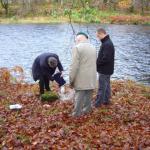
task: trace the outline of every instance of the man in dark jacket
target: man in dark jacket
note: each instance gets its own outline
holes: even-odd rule
[[[58,56],[56,54],[50,53],[44,53],[40,55],[34,60],[34,62],[32,66],[32,73],[34,81],[35,81],[39,80],[40,92],[40,94],[44,94],[44,88],[48,91],[50,91],[49,81],[51,80],[51,81],[55,80],[59,85],[60,87],[64,85],[66,83],[62,76],[63,74],[63,68]],[[54,75],[55,71],[57,67],[58,67],[58,68],[60,72]]]
[[[100,49],[97,60],[97,71],[99,74],[99,87],[96,100],[95,103],[95,107],[99,107],[102,104],[106,105],[110,103],[111,92],[110,83],[110,76],[113,74],[114,70],[114,59],[115,51],[114,46],[109,36],[104,29],[101,28],[97,30],[97,36],[100,41],[101,39],[102,44],[100,48]]]

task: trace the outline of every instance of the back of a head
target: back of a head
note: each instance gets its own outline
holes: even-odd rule
[[[48,65],[52,68],[56,68],[58,64],[58,62],[56,58],[54,57],[49,57],[48,60]]]
[[[84,42],[88,40],[88,38],[87,34],[83,33],[84,32],[79,32],[76,37],[76,42],[77,44],[81,42]]]
[[[100,34],[105,34],[106,35],[107,34],[105,29],[101,28],[98,28],[97,32]]]
[[[107,34],[105,30],[106,29],[100,28],[97,30],[97,37],[101,40],[106,37]]]
[[[87,40],[89,38],[87,34],[83,32],[79,32],[78,31],[77,36],[80,35],[82,35],[86,37]]]

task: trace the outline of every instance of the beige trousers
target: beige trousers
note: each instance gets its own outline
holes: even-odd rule
[[[75,92],[75,96],[74,107],[73,114],[71,115],[76,116],[80,116],[87,113],[91,111],[91,103],[93,90],[76,90]]]

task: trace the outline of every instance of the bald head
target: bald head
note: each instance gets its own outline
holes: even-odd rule
[[[76,44],[80,44],[79,43],[88,41],[87,37],[85,37],[85,36],[81,34],[76,36],[76,41],[75,39],[76,43]]]
[[[56,58],[54,57],[49,57],[48,59],[48,63],[49,67],[54,68],[56,68],[58,64],[58,62]]]

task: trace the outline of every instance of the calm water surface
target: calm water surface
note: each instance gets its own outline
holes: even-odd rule
[[[34,58],[38,55],[45,52],[53,52],[58,54],[64,66],[65,70],[65,77],[68,81],[68,70],[71,58],[71,50],[74,44],[74,37],[71,28],[69,24],[26,24],[24,25],[0,25],[0,67],[8,67],[10,68],[17,65],[23,66],[25,70],[25,74],[27,82],[33,82],[31,75],[31,68]],[[74,28],[76,32],[81,31],[89,32],[88,33],[91,37],[91,41],[96,47],[99,51],[100,42],[96,40],[95,35],[96,29],[100,26],[105,27],[109,33],[114,43],[116,49],[115,68],[115,72],[112,78],[115,79],[129,79],[144,83],[145,84],[150,85],[150,26],[145,26],[123,25],[99,25],[95,24],[81,25],[75,24]]]

